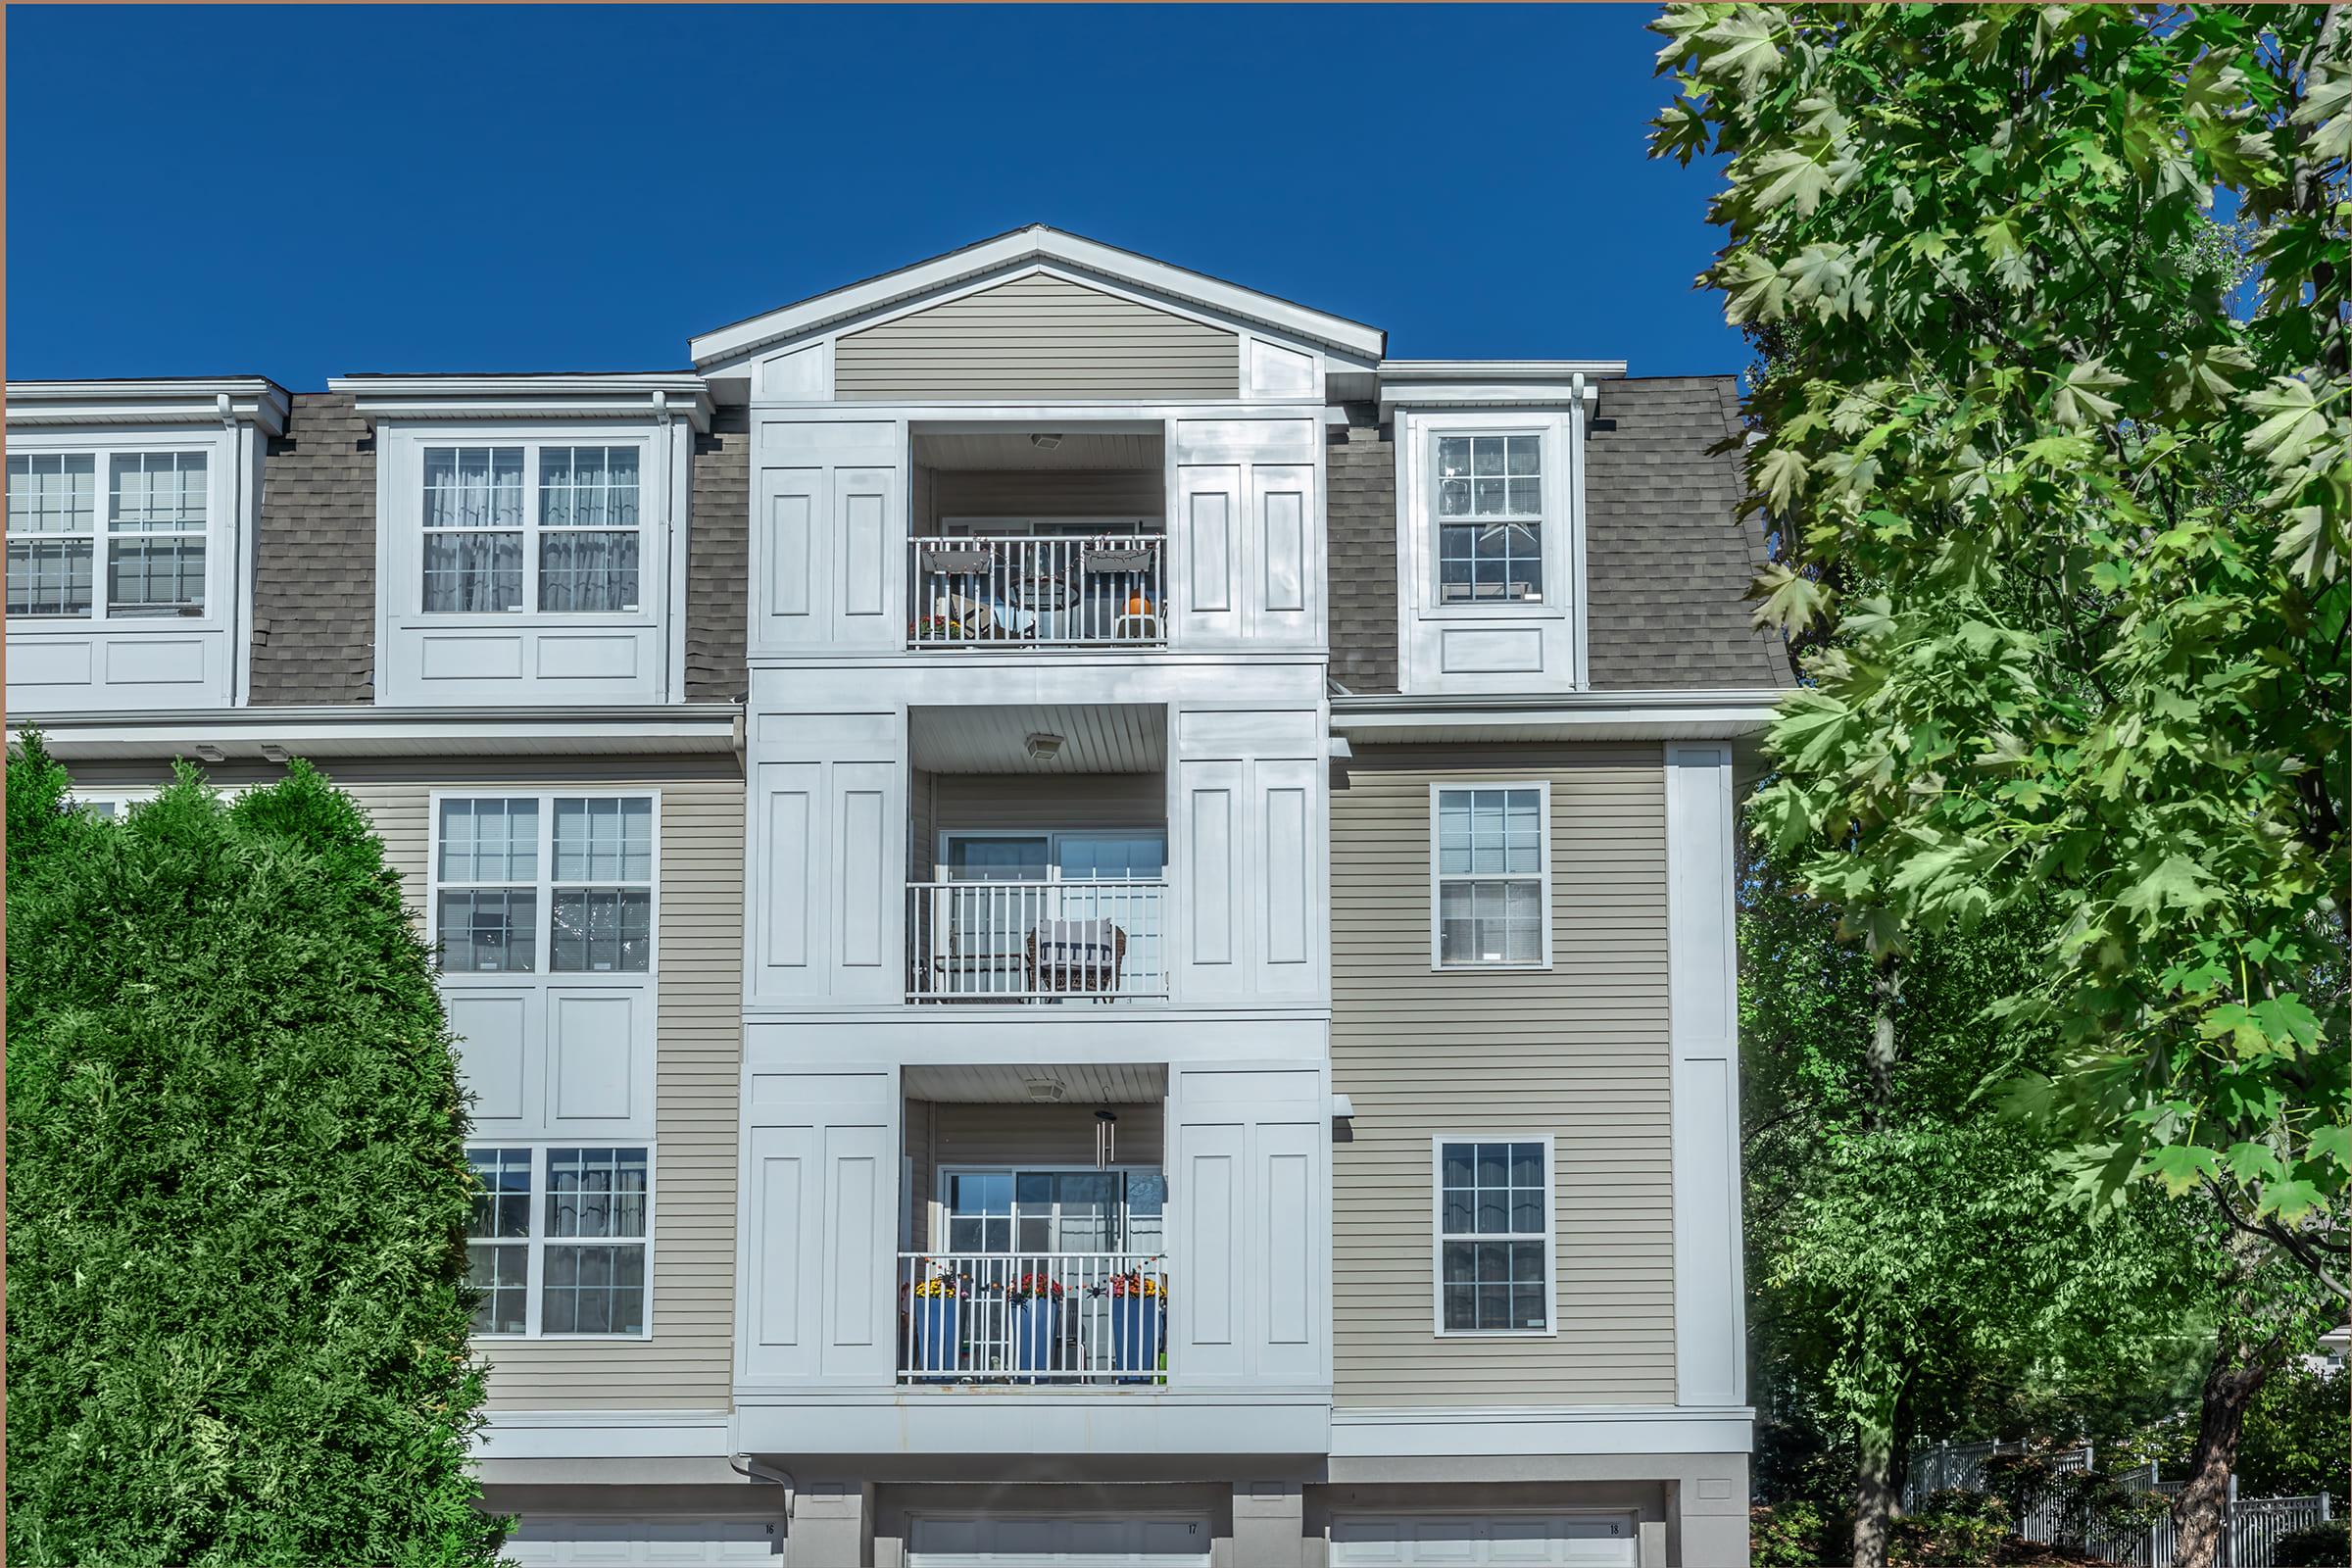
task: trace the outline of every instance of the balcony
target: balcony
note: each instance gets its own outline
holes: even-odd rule
[[[898,1382],[903,1385],[1019,1385],[1165,1387],[1169,1278],[1165,1255],[1140,1252],[933,1253],[904,1251],[899,1258]]]
[[[907,629],[907,648],[922,651],[948,651],[1014,645],[1034,649],[1145,648],[1165,646],[1164,537],[1133,533],[1080,537],[987,534],[918,536],[909,541],[910,605],[915,608]]]
[[[909,1002],[1111,1002],[1165,999],[1169,990],[1162,936],[1168,883],[1157,880],[1069,881],[1063,880],[919,881],[908,886]]]

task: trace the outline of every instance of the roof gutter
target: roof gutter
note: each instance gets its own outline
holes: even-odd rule
[[[421,753],[449,755],[528,755],[544,752],[667,754],[733,754],[742,709],[730,702],[644,706],[437,709],[358,705],[241,708],[216,710],[9,714],[6,730],[12,739],[38,730],[51,754],[64,760],[189,756],[217,750],[224,759],[275,760],[269,754],[322,757]]]

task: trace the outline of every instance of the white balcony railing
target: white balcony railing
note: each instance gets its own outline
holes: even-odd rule
[[[1165,1256],[1156,1253],[900,1253],[899,1382],[906,1384],[1048,1384],[1164,1385],[1169,1279]]]
[[[1168,885],[1162,881],[927,881],[908,885],[909,998],[911,1002],[1161,998],[1168,994],[1161,922]]]
[[[1008,641],[1044,648],[1163,645],[1165,641],[1164,538],[1153,534],[1077,538],[993,535],[917,537],[909,540],[910,599],[909,647],[919,649],[968,648]]]

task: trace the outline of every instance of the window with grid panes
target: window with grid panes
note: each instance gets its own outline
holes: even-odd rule
[[[642,608],[641,449],[636,445],[517,444],[423,447],[421,610],[428,612],[634,613]]]
[[[435,859],[437,927],[445,973],[649,973],[652,967],[654,884],[654,808],[652,797],[534,797],[443,798],[438,805]]]
[[[107,614],[111,617],[199,615],[205,608],[205,572],[210,488],[208,457],[203,452],[115,453],[109,462]]]
[[[1494,786],[1440,789],[1434,803],[1437,962],[1441,967],[1532,966],[1548,962],[1544,933],[1546,832],[1544,792],[1541,788]]]
[[[651,1151],[645,1148],[528,1147],[471,1149],[467,1153],[478,1185],[468,1236],[470,1278],[478,1293],[473,1329],[477,1335],[643,1335],[648,1323]]]
[[[1546,1146],[1542,1141],[1443,1141],[1438,1144],[1440,1325],[1445,1333],[1543,1333],[1550,1329],[1549,1175]]]
[[[10,616],[84,616],[91,612],[95,536],[97,461],[91,453],[33,453],[7,457],[6,611]]]
[[[1455,435],[1434,435],[1439,600],[1442,604],[1519,603],[1544,599],[1543,540],[1544,499],[1542,437],[1536,434]]]

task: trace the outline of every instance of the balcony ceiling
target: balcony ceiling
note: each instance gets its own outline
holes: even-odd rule
[[[1165,770],[1165,708],[1159,705],[992,705],[915,708],[909,724],[912,766],[934,773],[1039,774],[1146,773]],[[1034,733],[1057,734],[1065,743],[1051,761],[1040,761],[1027,755],[1026,737]]]
[[[1158,473],[1162,465],[1162,439],[1158,434],[1066,432],[1058,446],[1044,449],[1032,442],[1028,431],[975,433],[917,431],[912,438],[912,462],[919,466],[950,470],[1021,471],[1139,470]]]
[[[1160,1063],[1130,1064],[1058,1064],[910,1065],[903,1069],[904,1091],[907,1098],[955,1103],[1035,1104],[1028,1087],[1032,1082],[1058,1082],[1065,1092],[1059,1103],[1082,1106],[1152,1103],[1163,1100],[1167,1092],[1166,1066]]]

